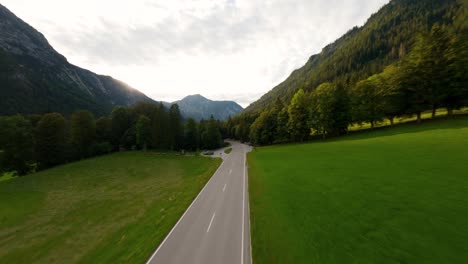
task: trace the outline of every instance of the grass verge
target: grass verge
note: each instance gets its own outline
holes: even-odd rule
[[[69,164],[23,177],[0,182],[0,263],[144,263],[190,204],[220,164],[220,160],[195,156],[187,157],[170,154],[145,153],[141,152],[125,152]]]
[[[293,145],[262,147],[249,154],[249,176],[253,255],[254,263],[465,263],[468,259],[468,117],[461,117],[451,120],[435,120],[422,125],[406,124],[391,128],[359,133],[332,140]]]
[[[226,154],[230,154],[232,152],[232,148],[228,148],[224,150],[225,155]]]

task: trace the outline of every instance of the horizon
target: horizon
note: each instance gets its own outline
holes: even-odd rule
[[[42,33],[53,47],[73,64],[100,74],[109,75],[128,84],[156,101],[173,102],[195,93],[217,101],[234,101],[245,108],[284,80],[296,69],[304,65],[310,56],[318,53],[327,45],[333,42],[355,26],[362,26],[372,14],[389,1],[375,0],[365,4],[360,1],[305,1],[299,0],[286,4],[278,0],[268,3],[240,1],[217,1],[205,0],[195,3],[185,0],[170,3],[141,1],[134,3],[102,1],[95,3],[90,0],[63,3],[57,0],[47,0],[39,2],[25,0],[7,0],[2,3],[16,15]],[[335,6],[347,7],[336,11]],[[101,10],[106,10],[105,16]]]

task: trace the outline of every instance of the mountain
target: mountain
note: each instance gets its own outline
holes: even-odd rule
[[[318,54],[311,56],[304,66],[296,70],[284,81],[246,108],[245,113],[257,115],[264,110],[272,107],[277,98],[281,98],[287,105],[295,93],[302,88],[306,91],[311,91],[324,82],[338,82],[350,87],[358,81],[380,72],[388,65],[397,61],[410,50],[418,34],[429,30],[434,23],[445,24],[451,24],[455,19],[466,20],[466,13],[459,12],[462,8],[466,11],[467,5],[466,0],[392,0],[369,18],[363,27],[355,27],[333,43],[327,46]],[[457,16],[458,11],[461,15]],[[465,18],[461,17],[464,13]]]
[[[189,117],[193,118],[197,120],[205,119],[209,119],[212,114],[215,119],[221,120],[225,120],[241,112],[244,109],[239,105],[232,101],[213,101],[206,98],[202,96],[197,94],[188,96],[178,101],[172,103],[174,104],[178,104],[181,112],[184,117]]]
[[[155,102],[142,93],[126,84],[111,77],[97,74],[70,64],[65,57],[55,51],[42,34],[17,17],[5,7],[0,4],[0,115],[9,115],[19,113],[26,114],[50,112],[58,112],[69,114],[78,109],[86,109],[97,115],[108,114],[114,106],[119,105],[129,106],[138,101]]]

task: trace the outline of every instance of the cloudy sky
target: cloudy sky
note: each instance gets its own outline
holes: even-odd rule
[[[154,0],[1,0],[3,4],[18,16],[43,33],[55,49],[67,57],[71,63],[98,73],[110,75],[127,83],[157,100],[173,101],[190,94],[201,94],[211,99],[223,99],[234,100],[245,107],[282,81],[295,69],[302,66],[312,54],[318,53],[326,45],[339,37],[355,25],[361,25],[389,0]]]

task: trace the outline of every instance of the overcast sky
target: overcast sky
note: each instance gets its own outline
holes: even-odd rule
[[[211,99],[235,100],[244,107],[285,79],[295,69],[300,67],[314,54],[356,25],[363,25],[367,18],[389,0],[131,0],[1,0],[3,4],[18,16],[43,33],[55,49],[66,57],[72,63],[100,74],[110,75],[131,85],[156,100],[173,101],[191,94],[201,94]]]

